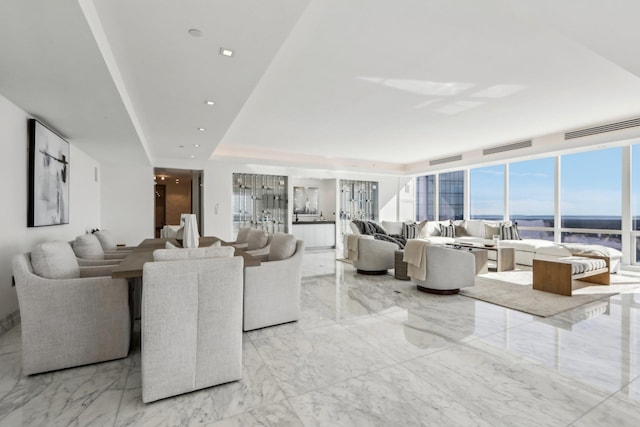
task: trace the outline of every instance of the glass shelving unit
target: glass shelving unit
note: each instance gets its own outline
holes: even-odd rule
[[[288,192],[288,180],[286,176],[233,173],[233,230],[235,236],[240,228],[247,227],[262,229],[269,233],[288,232]]]
[[[340,180],[340,198],[339,217],[341,230],[343,235],[350,232],[349,224],[351,220],[357,219],[360,220],[370,220],[374,221],[378,220],[378,182],[372,181],[344,180]]]

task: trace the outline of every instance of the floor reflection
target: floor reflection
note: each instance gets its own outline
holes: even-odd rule
[[[620,294],[545,319],[459,295],[442,296],[420,293],[411,282],[395,280],[393,276],[362,276],[351,265],[336,260],[334,251],[314,251],[305,253],[301,298],[301,317],[299,321],[245,333],[243,344],[243,375],[242,380],[146,405],[141,402],[140,348],[134,348],[127,359],[27,377],[22,376],[20,325],[0,337],[0,426],[29,425],[306,425],[310,426],[397,425],[559,426],[637,425],[640,412],[640,294]]]

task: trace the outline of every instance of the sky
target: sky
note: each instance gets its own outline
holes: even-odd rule
[[[622,149],[617,147],[607,149],[591,151],[561,156],[561,211],[565,215],[621,216],[621,169]],[[535,215],[554,216],[554,157],[509,163],[510,183],[510,209],[512,215]],[[504,165],[497,165],[481,168],[472,169],[470,174],[471,184],[471,215],[503,215]],[[633,177],[633,182],[639,182],[633,194],[633,203],[634,215],[640,215],[640,167]],[[633,153],[633,163],[640,166],[640,146]]]

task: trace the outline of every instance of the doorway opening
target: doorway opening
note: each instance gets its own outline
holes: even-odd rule
[[[204,226],[203,209],[203,170],[197,170],[154,168],[154,193],[155,207],[154,211],[155,223],[155,238],[160,237],[160,233],[165,225],[180,225],[180,216],[185,213],[196,214],[199,234],[203,235]]]

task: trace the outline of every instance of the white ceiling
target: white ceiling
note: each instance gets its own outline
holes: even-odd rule
[[[68,0],[53,2],[42,0],[2,0],[0,10],[0,92],[27,111],[39,117],[101,159],[131,150],[137,158],[146,154],[152,164],[203,160],[212,156],[252,157],[347,165],[351,162],[378,162],[389,169],[485,147],[640,115],[640,27],[634,22],[640,14],[640,2],[633,0],[598,1],[594,0],[482,0],[268,0],[133,0]],[[231,59],[218,54],[221,46],[235,50]],[[187,30],[200,29],[202,37],[192,37]],[[206,106],[204,100],[214,99],[216,106]]]
[[[97,158],[104,161],[135,162],[149,162],[100,52],[91,36],[91,32],[77,1],[71,0],[52,1],[36,0],[1,0],[0,5],[0,94],[4,96],[68,140],[77,143]]]

